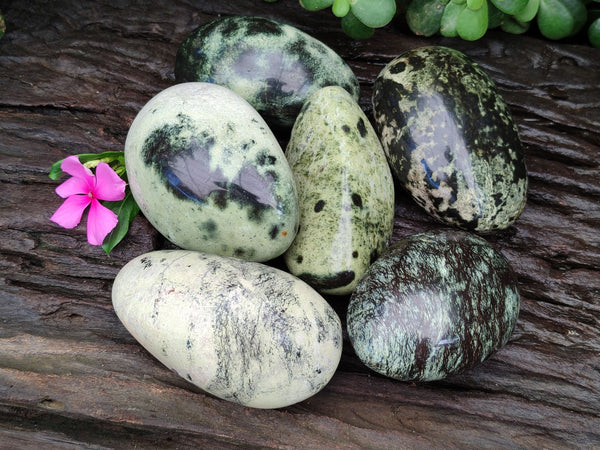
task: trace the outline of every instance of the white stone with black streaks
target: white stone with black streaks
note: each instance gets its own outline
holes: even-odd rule
[[[331,379],[340,361],[342,346],[342,332],[340,320],[329,304],[310,286],[286,272],[255,262],[184,250],[151,252],[137,257],[122,268],[113,284],[112,299],[116,314],[135,339],[162,363],[205,391],[225,400],[256,408],[280,408],[305,400],[320,391]]]
[[[524,155],[517,127],[507,106],[490,77],[475,63],[459,51],[443,47],[424,47],[408,51],[391,61],[381,72],[374,83],[373,98],[374,117],[380,137],[394,175],[417,203],[433,216],[448,224],[469,230],[488,231],[503,229],[515,222],[525,207],[528,181]]]
[[[179,84],[166,89],[155,96],[139,112],[131,126],[125,144],[125,160],[130,187],[136,201],[147,218],[166,238],[181,248],[195,250],[256,261],[265,261],[279,256],[289,247],[297,231],[299,216],[296,190],[292,172],[281,147],[268,126],[254,108],[232,90],[214,84],[197,82]]]
[[[371,267],[351,297],[347,317],[348,334],[357,355],[371,369],[386,376],[405,381],[433,381],[458,373],[483,361],[508,342],[519,315],[520,299],[516,278],[506,259],[481,237],[463,231],[443,230],[412,235],[393,244]]]
[[[298,191],[301,226],[296,238],[285,254],[285,261],[290,271],[321,292],[336,295],[345,295],[351,293],[370,265],[389,243],[392,233],[394,213],[394,184],[386,158],[377,136],[368,119],[354,99],[342,87],[330,86],[316,91],[305,103],[294,125],[286,154],[294,175]]]

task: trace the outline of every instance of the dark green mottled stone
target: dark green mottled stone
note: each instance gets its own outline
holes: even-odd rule
[[[289,25],[265,18],[258,17],[234,16],[215,20],[191,31],[180,46],[175,60],[175,77],[178,82],[199,81],[215,83],[228,87],[248,101],[271,126],[291,127],[305,99],[313,92],[324,86],[338,85],[344,88],[358,101],[360,84],[351,69],[331,48],[309,35]]]
[[[395,243],[371,266],[351,297],[347,317],[348,333],[356,354],[372,370],[392,378],[405,381],[433,381],[458,373],[483,361],[507,342],[515,326],[519,314],[520,300],[516,278],[506,259],[481,237],[458,230],[415,234]]]
[[[524,156],[518,130],[507,106],[489,76],[475,63],[459,51],[443,47],[424,47],[407,52],[390,62],[379,75],[374,84],[373,101],[376,126],[393,173],[418,204],[430,214],[448,224],[469,230],[488,231],[503,229],[511,225],[521,213],[525,205],[528,181]]]

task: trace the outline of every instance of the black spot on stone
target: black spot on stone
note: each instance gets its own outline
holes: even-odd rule
[[[278,174],[274,171],[269,170],[265,172],[265,179],[273,183],[277,182],[279,179],[279,178]]]
[[[366,136],[367,132],[366,126],[364,121],[363,118],[360,118],[357,124],[357,129],[358,129],[361,136],[362,137],[364,138]]]
[[[372,264],[378,259],[379,255],[377,249],[373,249],[370,255],[370,264]]]
[[[190,374],[188,373],[186,376],[186,377],[191,383],[193,380]]]
[[[354,258],[358,258],[359,253],[357,252],[359,251],[353,251],[352,253],[352,257]]]
[[[232,37],[236,34],[240,28],[239,22],[233,18],[228,18],[221,20],[216,20],[208,23],[206,26],[202,27],[202,32],[205,33],[212,32],[216,28],[218,28],[218,32],[223,38],[225,40]]]
[[[274,21],[259,17],[253,17],[253,18],[245,20],[246,28],[246,36],[254,35],[258,35],[262,34],[274,36],[279,36],[283,34],[283,32],[280,25]]]
[[[241,258],[242,257],[246,254],[246,250],[242,248],[236,248],[234,251],[234,256]]]
[[[272,238],[270,239],[274,239],[278,236],[279,232],[279,227],[278,225],[274,225],[271,229],[269,233],[269,236]]]
[[[408,59],[408,64],[413,67],[411,67],[411,71],[415,71],[420,70],[424,68],[426,64],[426,58],[423,57],[419,55],[413,54],[411,55],[410,55]],[[439,62],[438,64],[435,65],[439,65]]]
[[[323,200],[318,200],[314,207],[314,211],[318,213],[318,212],[322,211],[325,205],[325,201]]]
[[[501,206],[504,202],[504,197],[506,196],[502,193],[495,193],[497,194],[493,194],[492,197],[494,200],[494,205],[497,207]]]
[[[302,255],[298,255],[296,259],[296,261],[299,265],[300,264],[303,262],[303,257]]]
[[[218,228],[216,223],[212,220],[207,220],[200,225],[200,230],[205,233],[207,233],[202,236],[206,240],[215,238],[217,234],[217,230]]]
[[[251,148],[255,143],[254,139],[249,141],[242,144],[242,149],[243,151],[247,151],[250,147]]]
[[[355,279],[355,275],[354,271],[349,270],[326,276],[322,276],[306,273],[300,274],[298,277],[306,282],[316,289],[333,289],[343,287],[348,285]]]
[[[214,203],[219,209],[223,210],[227,208],[228,201],[227,196],[225,191],[216,191],[212,196]]]
[[[353,204],[358,207],[361,208],[363,207],[362,201],[362,197],[358,194],[357,193],[353,193],[351,197],[352,199]]]
[[[406,68],[406,63],[401,60],[389,67],[389,70],[391,74],[397,74],[402,72],[407,69]]]
[[[277,159],[276,157],[265,152],[261,152],[257,157],[256,161],[259,166],[272,165],[276,163]]]
[[[188,350],[192,348],[192,345],[190,340],[188,339],[186,342],[186,347]]]
[[[350,128],[348,125],[344,125],[343,124],[342,129],[345,133],[349,133],[351,129]]]
[[[146,257],[145,257],[140,260],[140,261],[142,265],[144,270],[145,270],[152,266],[152,262]]]

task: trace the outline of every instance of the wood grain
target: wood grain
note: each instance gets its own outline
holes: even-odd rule
[[[5,448],[141,448],[171,447],[424,448],[504,447],[591,448],[600,444],[600,51],[578,43],[556,43],[529,36],[515,36],[494,32],[474,43],[440,38],[423,39],[405,32],[401,24],[393,24],[366,41],[351,41],[339,30],[339,22],[328,13],[309,13],[292,0],[274,3],[246,0],[233,2],[185,1],[0,1],[8,27],[0,46],[0,447]],[[87,245],[84,226],[68,231],[47,220],[60,203],[47,174],[50,164],[70,154],[122,149],[129,125],[140,108],[156,93],[174,83],[173,64],[177,47],[187,32],[215,17],[235,14],[253,14],[274,18],[303,29],[332,47],[352,66],[362,85],[361,105],[370,117],[371,83],[385,64],[407,49],[425,45],[447,45],[467,53],[493,77],[515,116],[526,151],[530,182],[527,208],[513,227],[485,237],[507,256],[518,275],[523,304],[517,327],[508,345],[479,367],[440,382],[425,384],[400,383],[372,373],[357,360],[346,338],[341,365],[328,387],[311,399],[282,410],[252,410],[208,396],[161,365],[133,340],[114,315],[110,299],[111,280],[127,261],[141,253],[168,245],[142,216],[135,219],[130,236],[107,257],[101,249]],[[439,227],[398,189],[394,240],[410,233]],[[329,298],[343,319],[348,298]]]

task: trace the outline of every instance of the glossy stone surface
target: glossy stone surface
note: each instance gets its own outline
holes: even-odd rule
[[[332,85],[343,86],[357,101],[359,96],[359,83],[349,66],[330,48],[318,40],[296,28],[270,19],[259,17],[234,16],[217,19],[190,32],[180,46],[176,57],[175,74],[177,82],[200,81],[216,83],[232,89],[254,106],[270,125],[291,128],[302,105],[308,96],[321,87]]]
[[[135,258],[121,269],[113,284],[112,299],[116,314],[135,339],[162,363],[202,389],[222,399],[257,408],[280,408],[305,400],[322,389],[334,374],[340,360],[342,347],[342,332],[340,320],[328,303],[307,284],[287,273],[259,263],[189,251],[154,251]]]
[[[293,175],[281,147],[263,119],[247,102],[229,89],[211,83],[183,83],[164,90],[149,101],[138,114],[131,126],[125,144],[125,160],[130,187],[136,201],[149,221],[170,241],[182,248],[258,261],[265,261],[279,256],[289,247],[297,231],[299,216],[296,190]]]
[[[466,232],[457,230],[419,233],[405,238],[393,244],[371,267],[352,295],[348,309],[347,322],[348,334],[356,354],[372,370],[392,378],[405,381],[433,381],[458,373],[483,361],[508,342],[519,315],[520,301],[516,278],[506,259],[482,238]]]
[[[525,206],[528,181],[525,161],[517,127],[506,104],[488,75],[475,63],[459,51],[443,47],[424,47],[409,51],[390,62],[379,75],[374,84],[373,103],[376,126],[393,173],[400,183],[427,212],[445,223],[469,230],[489,231],[507,228],[517,219]]]
[[[331,85],[315,92],[304,105],[293,128],[286,154],[294,175],[298,190],[301,224],[297,237],[285,255],[285,261],[290,271],[323,293],[342,295],[351,293],[370,265],[388,244],[392,234],[394,210],[394,187],[391,173],[376,133],[360,107],[344,89]]]

